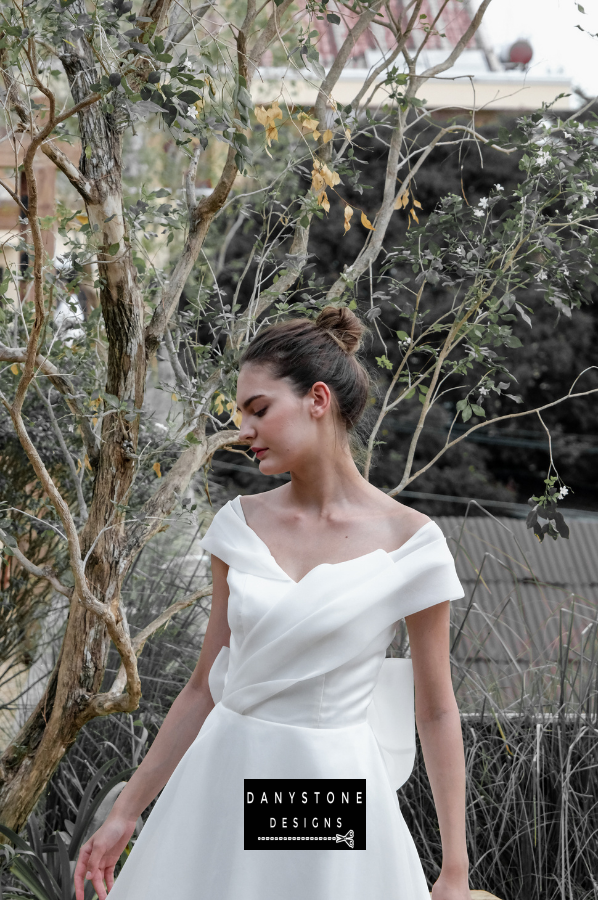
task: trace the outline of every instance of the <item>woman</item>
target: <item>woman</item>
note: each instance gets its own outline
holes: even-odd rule
[[[83,900],[84,877],[91,879],[100,900],[105,900],[104,880],[114,900],[430,900],[423,870],[367,713],[385,654],[401,617],[408,625],[415,688],[416,721],[436,805],[443,849],[442,871],[432,890],[433,900],[469,900],[465,821],[465,768],[459,716],[451,683],[449,660],[449,604],[463,594],[443,533],[428,517],[391,499],[361,477],[350,452],[350,434],[368,402],[368,377],[356,357],[363,327],[351,310],[328,307],[313,322],[302,318],[261,330],[242,355],[236,400],[242,413],[241,437],[248,442],[266,476],[290,472],[291,480],[275,490],[230,501],[217,513],[201,545],[212,554],[213,596],[210,617],[197,667],[171,708],[146,757],[116,801],[107,820],[82,848],[75,872],[76,900]],[[115,884],[113,868],[132,834],[139,815],[165,786]]]

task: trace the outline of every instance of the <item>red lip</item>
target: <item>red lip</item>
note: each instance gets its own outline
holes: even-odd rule
[[[268,450],[268,448],[251,447],[251,451],[259,458],[260,454],[262,454]]]

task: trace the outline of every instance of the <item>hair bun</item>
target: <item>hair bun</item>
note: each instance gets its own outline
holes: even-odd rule
[[[329,333],[332,338],[336,341],[343,351],[349,355],[355,354],[360,347],[364,326],[354,312],[347,307],[340,307],[328,306],[321,311],[315,321],[317,327]]]

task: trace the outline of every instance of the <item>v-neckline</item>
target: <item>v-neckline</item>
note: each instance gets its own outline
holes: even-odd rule
[[[265,541],[247,523],[241,501],[241,495],[237,495],[235,499],[236,500],[241,513],[240,521],[254,536],[264,548],[272,562],[285,577],[296,586],[300,584],[310,574],[323,566],[338,566],[343,565],[370,557],[374,554],[381,552],[388,556],[401,550],[408,544],[424,529],[430,525],[435,524],[432,520],[425,523],[408,539],[398,548],[389,552],[380,548],[358,556],[348,560],[341,561],[337,563],[322,563],[318,564],[308,571],[299,581],[295,581],[280,565],[276,560]],[[233,501],[230,501],[232,506]]]

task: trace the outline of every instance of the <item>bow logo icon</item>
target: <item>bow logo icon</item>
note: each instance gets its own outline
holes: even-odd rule
[[[336,833],[336,843],[343,841],[351,848],[355,847],[354,846],[354,833],[353,829],[350,829],[345,836]]]

